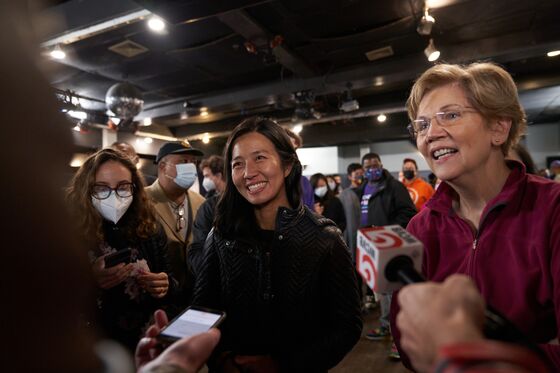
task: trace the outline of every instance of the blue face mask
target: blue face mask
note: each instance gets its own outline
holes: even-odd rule
[[[365,173],[365,178],[369,180],[370,181],[376,181],[380,180],[383,174],[383,169],[381,168],[368,168]]]
[[[191,163],[181,164],[176,164],[177,175],[174,179],[174,181],[177,185],[183,189],[189,189],[194,183],[196,179],[197,175],[196,166]]]

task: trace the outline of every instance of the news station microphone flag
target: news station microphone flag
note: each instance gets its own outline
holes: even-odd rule
[[[423,244],[399,225],[361,228],[358,230],[356,264],[357,270],[371,289],[376,292],[393,292],[406,285],[425,281],[421,273],[423,250]],[[535,343],[530,340],[499,312],[487,304],[485,313],[484,334],[487,338],[514,343],[529,348],[540,356],[545,361],[549,361],[544,353]]]

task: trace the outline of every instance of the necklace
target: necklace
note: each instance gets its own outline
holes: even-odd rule
[[[184,199],[181,203],[177,204],[173,202],[170,202],[170,205],[173,211],[176,216],[176,231],[179,232],[186,227],[186,220],[184,216],[185,211],[184,204]]]

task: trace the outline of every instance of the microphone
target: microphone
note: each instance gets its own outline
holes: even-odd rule
[[[416,238],[399,225],[382,226],[362,228],[358,229],[356,260],[356,268],[370,289],[379,293],[396,291],[404,285],[425,282],[424,277],[420,274],[421,270],[423,250],[423,244]],[[513,343],[526,347],[537,353],[545,361],[549,361],[543,351],[533,342],[528,339],[515,325],[487,303],[485,312],[484,335],[490,339]]]

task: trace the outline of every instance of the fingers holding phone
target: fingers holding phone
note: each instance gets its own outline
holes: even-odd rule
[[[105,263],[105,257],[108,255],[103,255],[96,259],[93,264],[92,267],[94,277],[99,287],[103,289],[108,289],[118,285],[126,279],[129,275],[133,267],[128,264],[121,263],[109,268],[106,268]]]
[[[146,272],[142,272],[137,278],[139,283],[141,287],[145,290],[152,296],[156,298],[160,298],[164,297],[167,293],[169,288],[169,280],[168,276],[165,272],[157,273]]]

